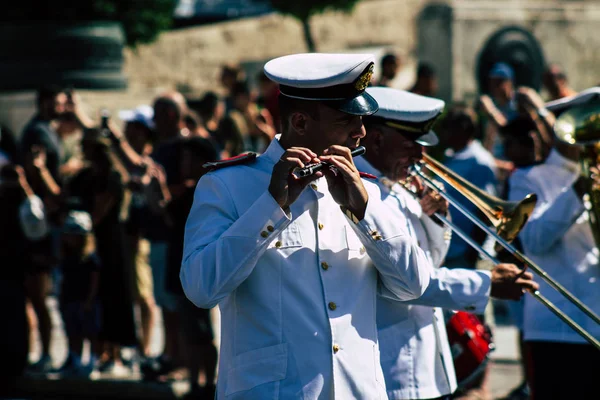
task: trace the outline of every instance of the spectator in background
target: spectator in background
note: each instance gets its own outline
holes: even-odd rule
[[[224,150],[227,146],[226,142],[219,133],[219,128],[225,112],[224,104],[216,93],[210,91],[205,93],[201,99],[189,102],[191,108],[192,108],[197,112],[201,119],[204,128],[208,134],[208,137],[223,159],[228,157],[223,155]]]
[[[208,140],[197,137],[183,140],[180,145],[179,159],[179,180],[193,182],[184,193],[169,204],[168,211],[173,223],[173,233],[169,241],[167,279],[167,290],[179,298],[180,332],[180,348],[191,386],[190,395],[200,396],[192,398],[213,398],[217,358],[217,350],[213,343],[214,338],[210,316],[210,310],[198,308],[185,297],[179,277],[182,259],[184,234],[186,221],[193,202],[196,184],[206,171],[202,166],[207,162],[217,161],[218,153]],[[199,385],[199,373],[204,372],[206,383],[203,391]]]
[[[263,70],[261,70],[258,75],[258,80],[259,94],[257,100],[258,106],[269,111],[273,120],[273,125],[277,132],[282,132],[279,109],[279,85],[267,77]]]
[[[232,157],[240,154],[243,150],[243,139],[234,121],[230,118],[225,118],[225,107],[223,102],[216,93],[209,91],[202,98],[198,103],[198,111],[203,119],[204,125],[209,134],[214,140],[213,144],[219,153],[221,159]]]
[[[99,371],[121,376],[130,373],[123,364],[120,351],[122,347],[134,347],[138,345],[133,309],[133,268],[129,263],[130,259],[125,238],[124,222],[129,205],[126,188],[128,176],[112,152],[107,138],[101,137],[99,129],[89,129],[84,132],[82,144],[83,154],[89,165],[71,180],[67,189],[67,198],[76,198],[80,200],[79,211],[85,211],[91,214],[94,234],[96,242],[97,254],[102,265],[99,294],[102,307],[102,329],[99,337],[104,343],[104,353],[100,361]]]
[[[180,354],[178,334],[179,330],[179,316],[177,311],[178,305],[177,299],[167,289],[168,244],[173,232],[173,224],[167,212],[166,206],[170,200],[177,198],[189,188],[193,183],[180,181],[178,175],[179,163],[178,159],[180,142],[186,137],[181,133],[185,127],[184,118],[188,108],[187,103],[181,94],[177,92],[170,92],[158,96],[154,102],[154,112],[153,119],[157,136],[151,156],[152,162],[149,170],[152,174],[153,187],[149,187],[147,193],[148,207],[152,212],[145,215],[143,229],[146,237],[150,242],[150,262],[153,280],[154,296],[157,305],[161,308],[165,338],[163,353],[143,367],[144,374],[148,379],[167,374],[183,364]],[[164,185],[168,186],[168,190],[163,190]]]
[[[201,117],[196,111],[189,109],[184,116],[185,126],[189,134],[184,136],[197,137],[201,137],[206,139],[210,139],[209,133],[205,128]]]
[[[62,227],[61,240],[61,265],[63,276],[60,294],[60,308],[68,340],[68,355],[64,365],[58,370],[65,375],[74,376],[89,377],[95,368],[100,352],[97,339],[100,331],[101,321],[100,304],[97,297],[100,283],[100,262],[95,253],[95,243],[92,231],[92,219],[89,213],[81,211],[70,211],[67,216]],[[90,358],[87,365],[82,365],[83,340],[90,340]]]
[[[26,311],[26,295],[25,286],[26,270],[25,266],[29,265],[32,254],[32,242],[47,236],[49,229],[42,201],[34,193],[26,179],[25,172],[21,167],[11,163],[0,168],[0,257],[2,264],[0,271],[0,314],[5,322],[0,330],[0,387],[5,388],[14,382],[14,377],[21,375],[24,371],[28,363],[28,355],[30,348],[30,339]]]
[[[225,112],[227,113],[233,108],[233,104],[232,91],[236,83],[245,80],[245,75],[243,69],[239,65],[233,64],[226,64],[222,66],[219,79],[222,86],[225,92],[224,94],[225,104]]]
[[[410,90],[410,92],[421,95],[426,96],[433,97],[437,94],[438,86],[437,76],[435,70],[431,64],[422,62],[418,65],[417,69],[416,80],[414,84]]]
[[[149,263],[150,251],[150,242],[144,238],[144,220],[150,212],[147,205],[146,187],[149,183],[148,168],[130,168],[130,179],[131,199],[129,211],[129,217],[126,223],[126,233],[130,256],[130,264],[134,266],[135,275],[134,298],[140,310],[141,329],[140,352],[143,357],[150,357],[150,347],[152,342],[157,309],[154,297],[152,271]],[[135,152],[145,160],[149,159],[156,136],[154,129],[153,116],[153,109],[149,106],[140,106],[133,110],[124,110],[119,113],[120,118],[125,122],[125,138]]]
[[[54,127],[54,123],[65,111],[67,97],[63,90],[56,86],[46,86],[38,90],[36,114],[25,127],[21,136],[19,145],[20,155],[27,178],[33,190],[47,205],[57,193],[61,180],[59,170],[63,148],[59,136]],[[52,287],[52,270],[56,265],[57,253],[50,234],[43,239],[35,243],[35,256],[31,257],[27,270],[26,284],[27,296],[35,312],[42,346],[42,353],[40,359],[30,368],[34,372],[48,372],[53,368],[50,354],[51,332],[52,328],[49,309],[46,303],[46,299]],[[56,227],[56,221],[53,217],[51,207],[47,207],[49,221]],[[31,320],[29,326],[34,327]]]
[[[497,195],[497,172],[494,160],[492,156],[475,137],[477,120],[474,112],[471,108],[461,105],[454,105],[449,110],[441,125],[440,134],[440,140],[447,149],[444,161],[445,165],[474,185],[492,195]],[[474,269],[479,254],[459,237],[453,237],[446,259],[446,267],[451,268],[465,268]],[[481,231],[464,215],[452,206],[450,208],[453,222],[466,233],[477,239],[481,245],[486,235],[479,236]],[[452,187],[446,189],[450,195],[458,199],[462,200],[461,205],[477,215],[478,211],[473,204],[465,199]]]
[[[555,100],[576,95],[578,93],[569,86],[566,74],[560,66],[556,64],[550,64],[544,73],[543,78],[543,84],[550,96],[549,101]]]
[[[384,86],[389,87],[394,79],[395,79],[401,66],[401,61],[398,55],[391,53],[386,53],[382,58],[380,62],[381,73],[380,74],[380,79],[375,84],[375,86]]]
[[[252,98],[250,88],[246,82],[237,82],[234,86],[232,90],[233,109],[229,112],[228,117],[232,119],[244,141],[244,150],[260,153],[264,151],[276,134],[276,132],[270,112],[266,109],[261,109],[258,105]]]
[[[27,161],[28,158],[31,154],[33,147],[42,147],[46,153],[48,170],[56,182],[60,183],[59,169],[62,155],[64,150],[57,132],[53,123],[63,115],[66,109],[67,100],[67,96],[63,90],[56,86],[47,86],[38,90],[37,97],[37,108],[35,116],[29,122],[25,127],[21,136],[20,145],[20,150],[25,169],[28,175],[28,179],[32,184],[33,189],[38,193],[39,183],[40,178],[35,173],[35,171]],[[43,197],[46,193],[41,193]]]

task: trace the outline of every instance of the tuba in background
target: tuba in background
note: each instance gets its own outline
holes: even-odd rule
[[[589,101],[572,107],[560,113],[555,123],[554,129],[556,137],[563,142],[573,145],[581,145],[583,149],[580,160],[582,177],[585,189],[583,201],[588,212],[591,226],[595,241],[596,247],[600,249],[600,187],[592,176],[598,173],[596,167],[600,162],[600,91],[596,96],[592,96]]]

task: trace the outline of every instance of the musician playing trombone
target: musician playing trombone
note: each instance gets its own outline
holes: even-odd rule
[[[509,180],[508,200],[514,200],[528,193],[535,193],[538,198],[536,207],[519,236],[525,254],[576,297],[596,313],[600,315],[600,277],[599,254],[582,197],[586,190],[586,179],[595,179],[598,185],[598,177],[583,177],[579,161],[583,154],[580,146],[567,144],[554,137],[554,132],[550,132],[554,140],[549,153],[537,151],[536,141],[541,143],[548,135],[533,123],[517,119],[503,130],[508,142],[529,147],[532,153],[529,158],[536,163],[515,170]],[[526,296],[524,300],[524,340],[530,354],[531,371],[530,388],[535,399],[579,399],[598,398],[597,382],[600,360],[600,352],[533,297]],[[594,337],[600,340],[600,326],[577,308],[572,302],[568,302],[546,282],[540,281],[540,292]],[[600,97],[600,89],[596,88],[570,98],[546,104],[548,108],[557,116]]]
[[[427,255],[426,267],[431,273],[430,284],[422,297],[406,302],[392,301],[382,298],[378,300],[377,319],[382,365],[389,399],[449,399],[458,388],[442,311],[439,307],[482,314],[491,297],[518,300],[525,290],[538,288],[529,272],[522,273],[514,264],[499,264],[491,271],[441,268],[450,240],[450,231],[436,220],[434,213],[447,215],[448,205],[435,191],[423,190],[418,200],[397,182],[408,179],[410,166],[421,159],[423,147],[437,144],[438,138],[430,128],[445,107],[443,101],[389,88],[375,87],[366,90],[379,102],[379,110],[371,116],[363,118],[367,132],[363,142],[368,151],[354,161],[358,168],[377,177],[383,200],[391,219],[406,229]]]

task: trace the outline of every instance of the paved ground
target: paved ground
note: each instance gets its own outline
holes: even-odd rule
[[[492,355],[490,385],[494,399],[500,398],[521,382],[522,378],[517,347],[517,333],[514,327],[507,324],[506,316],[502,307],[496,307],[494,331],[494,335],[496,348]],[[117,398],[126,394],[128,398],[179,398],[187,391],[187,385],[183,383],[172,385],[151,385],[139,383],[139,373],[135,371],[131,375],[119,378],[98,376],[90,389],[90,382],[68,382],[69,388],[75,389],[77,385],[86,384],[86,388],[82,390],[86,393],[103,393],[104,398]],[[50,298],[48,302],[52,309],[53,331],[53,342],[51,353],[56,366],[59,366],[66,357],[67,347],[61,320],[57,311],[55,298]],[[39,393],[45,390],[49,393],[64,390],[65,382],[44,379],[35,381],[36,392]],[[163,345],[163,337],[161,329],[157,327],[155,333],[152,348],[154,354],[159,354]],[[39,355],[39,344],[31,351],[31,358],[34,362]],[[214,316],[217,327],[219,323],[218,312]],[[23,384],[30,386],[30,382]],[[157,325],[160,326],[160,317]]]

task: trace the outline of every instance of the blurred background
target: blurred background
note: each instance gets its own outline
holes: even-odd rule
[[[167,251],[176,253],[179,245],[164,234],[178,238],[186,217],[186,202],[200,174],[197,165],[249,151],[261,152],[279,129],[276,87],[261,74],[265,62],[281,55],[305,52],[362,52],[374,54],[377,60],[372,85],[389,86],[472,106],[480,117],[477,136],[498,162],[498,189],[510,168],[484,133],[489,110],[481,99],[498,98],[498,88],[490,87],[491,71],[501,61],[510,67],[508,97],[518,87],[529,87],[542,102],[559,98],[598,84],[600,1],[560,0],[309,0],[56,0],[45,3],[34,0],[7,1],[0,7],[0,165],[21,165],[3,178],[17,180],[25,192],[37,194],[50,217],[43,233],[35,234],[6,222],[22,210],[5,205],[0,219],[1,257],[14,271],[31,262],[25,255],[40,252],[45,267],[3,276],[4,297],[0,299],[0,346],[26,356],[22,368],[0,358],[14,397],[25,398],[179,398],[190,394],[199,382],[211,381],[210,364],[170,368],[158,356],[194,347],[202,361],[218,346],[218,310],[209,310],[205,316],[170,304],[164,292],[182,296],[168,281],[178,274],[179,260],[168,259]],[[99,214],[97,208],[90,208],[95,228],[102,218],[110,218],[110,229],[95,237],[101,263],[120,266],[116,270],[101,266],[99,297],[103,307],[134,310],[109,324],[124,328],[131,321],[132,336],[116,334],[109,346],[95,350],[92,343],[85,345],[85,360],[103,359],[102,367],[69,376],[63,374],[70,348],[65,329],[68,312],[60,309],[59,301],[65,280],[60,257],[61,227],[68,219],[83,234],[92,234],[83,221],[69,214],[77,201],[85,203],[89,190],[114,207]],[[485,320],[494,332],[495,349],[491,356],[491,394],[498,399],[523,382],[517,327],[506,304],[494,301]],[[128,142],[131,147],[119,148],[119,180],[97,176],[102,150],[86,150],[85,143],[103,144],[97,134],[116,143]],[[201,345],[177,336],[180,330],[195,332],[215,331]],[[121,304],[103,303],[102,293],[127,293]],[[26,146],[31,130],[56,138]],[[213,329],[180,327],[183,320],[209,324]],[[36,247],[40,237],[51,237],[49,247],[41,250]],[[434,156],[442,158],[445,148],[433,149]],[[199,391],[189,398],[207,398]],[[173,137],[183,141],[171,148]],[[43,178],[47,167],[53,179]],[[25,304],[27,315],[17,312]]]

